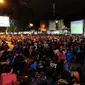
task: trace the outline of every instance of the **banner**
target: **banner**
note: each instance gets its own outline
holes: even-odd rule
[[[56,24],[55,20],[51,20],[50,22],[49,20],[49,30],[51,31],[56,30]]]

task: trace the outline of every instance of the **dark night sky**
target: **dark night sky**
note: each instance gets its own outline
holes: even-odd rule
[[[39,24],[39,21],[42,20],[48,20],[53,19],[53,15],[52,10],[53,12],[52,5],[53,0],[5,0],[6,3],[4,7],[1,6],[2,9],[3,7],[3,12],[1,13],[9,15],[10,17],[15,18],[23,22],[24,23],[28,23],[30,21],[36,24]],[[85,14],[85,0],[55,0],[56,8],[55,10],[56,12],[55,18],[58,19],[64,19],[66,24],[69,25],[69,21],[73,20],[82,19],[84,18]]]

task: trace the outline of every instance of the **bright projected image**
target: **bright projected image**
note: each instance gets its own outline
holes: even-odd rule
[[[71,22],[71,34],[83,34],[83,22],[84,24],[83,20],[78,20],[80,21],[75,21]]]
[[[9,17],[5,16],[0,16],[0,27],[10,27],[10,22]]]

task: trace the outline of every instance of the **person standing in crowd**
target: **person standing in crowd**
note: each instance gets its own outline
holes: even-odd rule
[[[3,72],[0,77],[0,85],[18,85],[16,74],[13,73],[13,68],[10,67],[12,66],[9,66],[5,65],[3,69]]]

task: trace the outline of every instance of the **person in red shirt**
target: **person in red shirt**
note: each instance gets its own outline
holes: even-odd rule
[[[60,62],[60,60],[64,60],[65,62],[66,58],[66,57],[63,53],[59,52],[57,54],[58,58],[58,62]]]
[[[12,73],[13,72],[13,68],[10,67],[12,66],[9,66],[5,65],[3,69],[3,72],[0,77],[0,85],[14,85],[12,84],[16,85],[17,83],[17,79],[16,74]]]

